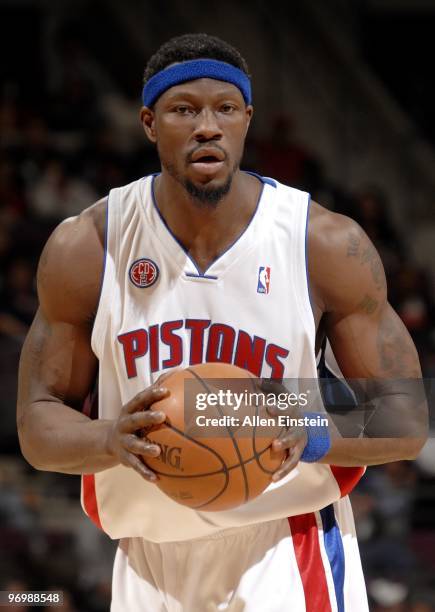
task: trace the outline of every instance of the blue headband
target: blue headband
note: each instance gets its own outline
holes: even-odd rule
[[[241,70],[225,62],[215,60],[203,59],[197,60],[191,60],[176,64],[162,70],[150,78],[144,86],[142,98],[144,106],[151,107],[158,97],[171,87],[181,83],[202,78],[210,78],[231,83],[240,89],[246,104],[251,104],[251,87],[249,77]]]

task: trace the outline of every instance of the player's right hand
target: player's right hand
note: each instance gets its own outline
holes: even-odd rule
[[[142,437],[146,430],[164,422],[166,415],[161,411],[152,410],[152,404],[168,396],[170,392],[165,387],[158,385],[153,385],[139,393],[127,403],[123,407],[117,420],[113,422],[109,432],[107,446],[109,454],[117,458],[122,465],[132,468],[144,478],[151,482],[155,482],[157,478],[155,473],[147,467],[141,459],[140,455],[155,457],[160,454],[160,447],[147,441]]]

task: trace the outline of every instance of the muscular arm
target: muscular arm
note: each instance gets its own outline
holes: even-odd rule
[[[152,474],[134,453],[148,453],[151,447],[134,435],[134,430],[149,425],[149,421],[161,422],[161,416],[155,417],[159,413],[144,412],[144,408],[160,397],[155,389],[148,389],[131,400],[122,410],[119,421],[105,420],[92,420],[80,412],[85,399],[94,386],[97,369],[97,360],[91,348],[91,333],[98,302],[103,265],[105,202],[101,201],[77,217],[67,220],[58,227],[47,243],[41,258],[38,271],[38,291],[40,306],[24,345],[20,361],[17,415],[18,434],[22,451],[28,462],[38,469],[74,474],[93,473],[115,466],[121,462],[135,469],[146,478],[152,478]],[[159,454],[155,447],[149,454]]]
[[[364,379],[370,381],[368,387],[374,395],[375,416],[369,427],[371,439],[346,439],[335,436],[330,450],[321,462],[344,466],[377,464],[397,460],[415,458],[426,439],[427,421],[426,407],[418,388],[421,372],[417,353],[411,338],[404,325],[387,301],[387,288],[383,266],[375,248],[361,228],[349,218],[328,211],[313,203],[309,226],[309,269],[312,293],[317,306],[323,314],[323,325],[340,368],[346,379]],[[401,421],[401,429],[396,426]]]
[[[114,464],[114,458],[108,458],[105,447],[109,423],[102,421],[92,421],[79,411],[94,383],[97,370],[97,361],[90,347],[92,320],[97,304],[104,249],[95,221],[98,211],[88,211],[78,217],[64,221],[52,235],[44,249],[38,269],[38,291],[40,306],[24,345],[20,361],[17,418],[19,438],[23,454],[32,465],[40,469],[80,474],[83,470],[96,471]],[[97,207],[102,208],[105,203],[98,203]]]

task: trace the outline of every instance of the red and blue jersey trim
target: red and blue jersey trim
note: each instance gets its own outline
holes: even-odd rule
[[[301,579],[304,592],[306,612],[332,612],[328,587],[320,548],[318,527],[316,519],[315,513],[308,513],[288,518],[290,527],[295,555]]]
[[[345,557],[341,533],[336,521],[333,505],[329,505],[318,513],[308,513],[288,518],[292,537],[293,545],[304,592],[306,612],[331,612],[335,610],[339,612],[345,612],[344,597]],[[326,569],[324,564],[326,560],[322,556],[320,541],[321,534],[319,530],[320,522],[323,529],[323,544],[330,567]],[[332,575],[334,592],[328,586],[327,575]],[[334,598],[334,605],[331,604],[331,598]],[[316,515],[318,514],[320,519],[319,524]]]
[[[83,508],[87,515],[98,528],[103,530],[100,518],[97,499],[94,474],[83,474],[81,478],[82,496],[82,500]],[[98,418],[98,395],[97,390],[98,386],[96,381],[92,392],[85,399],[82,411],[85,415],[94,420]]]
[[[338,612],[344,612],[344,587],[345,565],[345,560],[343,544],[340,531],[337,524],[333,506],[330,505],[320,511],[323,527],[324,544],[331,569],[333,579]]]

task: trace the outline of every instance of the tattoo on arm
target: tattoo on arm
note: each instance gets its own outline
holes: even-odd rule
[[[377,251],[370,241],[361,234],[360,236],[354,229],[348,233],[347,251],[346,253],[347,257],[354,257],[359,260],[361,266],[369,265],[370,267],[373,280],[377,289],[380,290],[385,286],[385,276],[381,260]],[[364,244],[362,244],[361,236],[364,238]]]
[[[385,282],[385,281],[382,263],[378,254],[375,248],[370,244],[363,252],[360,260],[362,265],[369,264],[370,266],[373,280],[377,289],[381,290]]]
[[[374,313],[378,307],[379,303],[376,299],[372,298],[370,295],[366,294],[362,301],[359,303],[358,307],[366,313],[370,315]]]
[[[356,257],[359,255],[360,239],[358,235],[354,232],[350,232],[348,236],[347,257]]]
[[[377,344],[380,367],[390,378],[412,378],[420,376],[418,360],[412,341],[399,318],[386,316],[382,318],[379,324],[377,339]]]

